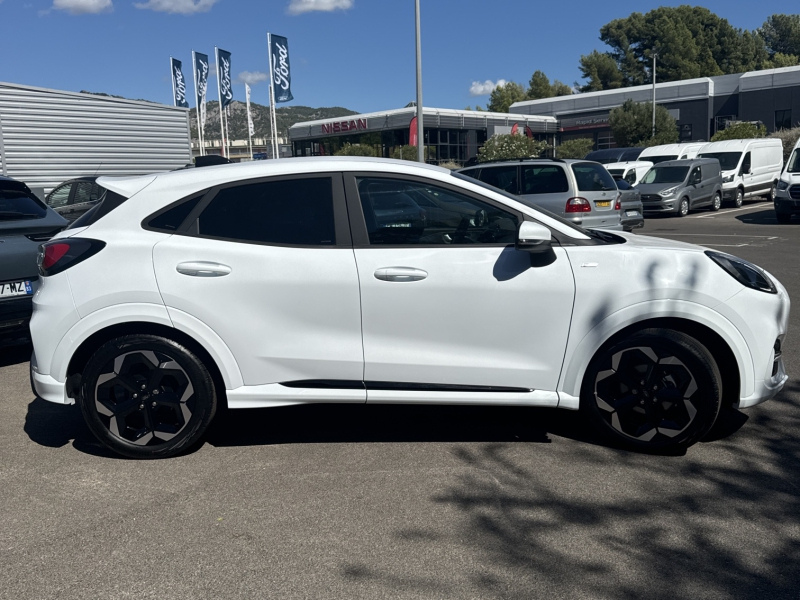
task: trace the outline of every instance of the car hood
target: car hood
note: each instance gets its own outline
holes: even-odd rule
[[[677,250],[699,252],[704,252],[707,248],[697,245],[689,243],[639,234],[614,232],[614,234],[626,239],[625,247],[630,248],[652,249],[657,250],[663,249],[666,250]]]
[[[660,192],[683,184],[683,181],[678,183],[660,184],[640,184],[634,187],[643,195],[648,194],[652,195]]]

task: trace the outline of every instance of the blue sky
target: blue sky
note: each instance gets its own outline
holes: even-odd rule
[[[289,37],[295,105],[340,106],[363,112],[401,107],[415,99],[413,0],[0,0],[0,20],[2,24],[0,81],[75,91],[84,89],[162,102],[172,103],[168,56],[184,60],[184,72],[191,86],[191,49],[213,55],[214,44],[232,53],[233,74],[253,81],[253,101],[267,104],[268,84],[257,79],[267,70],[266,31]],[[532,0],[421,0],[424,105],[454,109],[487,102],[488,95],[472,96],[486,81],[513,80],[526,84],[534,69],[571,84],[580,79],[579,56],[604,47],[597,37],[601,26],[613,19],[675,2],[573,0],[568,2]],[[756,29],[770,14],[798,12],[796,1],[740,2],[709,0],[702,4],[739,28]],[[244,85],[239,81],[234,84],[234,98],[244,100]],[[209,99],[216,99],[216,80],[210,82]]]

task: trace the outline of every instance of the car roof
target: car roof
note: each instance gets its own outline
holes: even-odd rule
[[[751,138],[749,139],[739,139],[711,142],[703,146],[700,153],[709,152],[732,151],[742,151],[749,146],[756,144],[761,144],[779,146],[783,147],[781,140],[777,138]]]
[[[549,164],[556,163],[566,164],[583,163],[587,162],[592,163],[597,162],[586,159],[570,159],[548,158],[528,158],[524,159],[512,159],[492,161],[480,163],[476,165],[457,170],[458,172],[463,171],[490,166],[507,165]]]
[[[663,161],[654,166],[660,167],[669,166],[679,167],[682,166],[694,166],[704,164],[714,163],[718,164],[717,159],[713,158],[696,158],[692,159],[688,159]]]
[[[29,187],[25,183],[15,179],[5,176],[0,175],[0,189],[23,191],[30,193],[31,191]]]

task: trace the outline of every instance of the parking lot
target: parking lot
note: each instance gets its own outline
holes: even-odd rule
[[[27,345],[0,350],[0,523],[0,598],[19,599],[76,598],[654,598],[800,598],[800,323],[800,309],[795,308],[784,354],[790,382],[777,399],[744,412],[728,412],[708,438],[679,456],[648,456],[607,447],[571,412],[525,408],[319,405],[236,412],[221,417],[203,446],[188,455],[161,461],[128,461],[105,450],[88,431],[76,406],[57,406],[34,398],[29,388]],[[770,204],[760,203],[713,213],[702,210],[683,218],[649,218],[640,233],[695,243],[735,254],[766,268],[785,285],[796,304],[800,296],[800,223],[778,225]]]

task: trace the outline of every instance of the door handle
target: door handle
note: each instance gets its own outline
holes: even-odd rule
[[[408,267],[387,267],[377,269],[374,274],[375,278],[385,281],[396,282],[407,282],[423,280],[427,277],[428,273],[424,270]]]
[[[177,265],[176,269],[180,274],[199,277],[218,277],[230,274],[232,270],[229,266],[216,263],[200,261],[194,262],[184,262]]]

